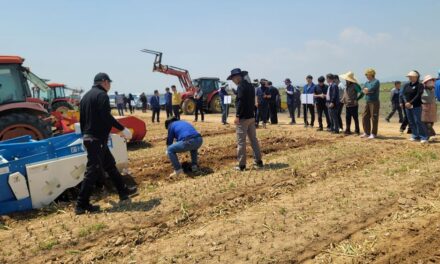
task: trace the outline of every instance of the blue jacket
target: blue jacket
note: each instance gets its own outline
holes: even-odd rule
[[[159,96],[157,96],[153,95],[150,99],[150,104],[152,109],[156,109],[154,110],[160,109],[160,101]]]
[[[303,94],[314,94],[315,90],[315,86],[317,86],[313,83],[311,83],[309,87],[309,85],[305,85],[303,89]]]
[[[436,80],[435,85],[435,95],[438,101],[440,101],[440,77],[439,75],[439,79]]]
[[[327,100],[328,103],[333,103],[335,106],[339,104],[340,100],[339,99],[339,86],[334,83],[332,83],[329,87],[329,97]]]
[[[172,122],[168,128],[167,146],[173,144],[175,138],[178,142],[188,140],[192,138],[201,137],[200,133],[189,123],[185,121],[179,120],[180,121],[176,121]]]
[[[228,95],[229,95],[227,91],[225,90],[227,89],[220,89],[219,93],[222,105],[223,103],[224,105],[224,97]]]
[[[256,95],[258,100],[258,104],[263,105],[268,105],[270,99],[265,98],[262,96],[267,95],[265,96],[270,95],[270,91],[268,87],[259,87],[257,90]]]
[[[170,92],[166,92],[165,95],[165,103],[166,105],[171,107],[172,105],[172,93]]]
[[[294,103],[295,98],[294,94],[295,90],[294,92],[294,87],[292,85],[288,85],[286,88],[287,100],[287,104],[290,105]]]

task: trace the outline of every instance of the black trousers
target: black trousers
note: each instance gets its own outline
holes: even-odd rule
[[[160,108],[158,109],[152,109],[152,120],[153,124],[155,121],[155,117],[156,119],[159,124],[160,120]]]
[[[342,117],[341,117],[344,104],[342,103],[341,102],[338,106],[338,114],[337,112],[338,116],[339,128],[342,129],[343,129],[343,126]]]
[[[147,103],[142,103],[142,112],[145,113],[146,113],[147,109]]]
[[[323,113],[325,116],[326,120],[327,128],[330,128],[331,127],[331,123],[329,114],[328,109],[325,103],[318,103],[316,104],[316,108],[318,115],[318,119],[319,127],[322,128],[323,128]]]
[[[171,105],[166,105],[165,107],[167,118],[169,118],[173,116],[173,110]]]
[[[404,119],[403,117],[403,113],[402,108],[401,108],[399,103],[392,103],[392,110],[389,114],[386,119],[389,120],[390,120],[395,113],[398,112],[399,118],[399,122],[402,123]]]
[[[315,116],[315,108],[313,104],[305,104],[303,105],[304,115],[304,123],[305,125],[309,125],[314,126]],[[308,112],[310,113],[311,117],[311,121],[309,124],[308,119]]]
[[[278,118],[277,113],[278,115],[277,103],[275,102],[271,102],[269,105],[270,116],[270,120],[271,124],[278,124]]]
[[[406,129],[407,127],[408,129],[407,133],[410,134],[412,133],[411,127],[409,126],[409,122],[406,111],[403,111],[403,117],[404,115],[403,122],[401,124],[400,128],[400,132],[404,132]]]
[[[178,120],[180,120],[180,106],[178,105],[173,105],[172,108],[174,117]]]
[[[261,121],[265,124],[268,122],[269,109],[269,105],[267,104],[261,104],[258,106],[257,115],[257,127],[260,120]]]
[[[107,142],[102,142],[98,140],[85,140],[84,143],[87,153],[87,165],[86,170],[78,197],[77,206],[84,207],[90,204],[90,198],[91,194],[94,189],[97,182],[102,176],[104,172],[106,172],[118,192],[119,196],[123,196],[127,193],[127,189],[124,183],[121,175],[116,167],[116,162],[107,145]]]
[[[294,104],[294,109],[297,109],[298,111],[297,117],[300,118],[301,108],[301,102],[299,101],[295,101]]]
[[[131,114],[134,112],[134,108],[131,103],[128,103],[129,110]]]
[[[355,133],[360,133],[359,121],[358,106],[353,106],[355,107],[346,107],[346,131],[350,131],[351,129],[351,119],[355,120],[354,121],[355,127]]]
[[[201,121],[204,121],[204,118],[203,105],[199,104],[196,104],[195,113],[195,121],[198,121],[198,113],[200,112],[201,117]]]
[[[291,104],[288,104],[289,115],[291,119],[291,123],[296,123],[295,116],[295,111],[296,107],[295,107],[294,103],[289,103]]]

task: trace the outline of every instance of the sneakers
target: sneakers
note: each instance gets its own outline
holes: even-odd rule
[[[199,167],[196,165],[192,165],[191,170],[193,172],[199,172]]]
[[[132,187],[128,187],[124,188],[126,189],[124,193],[123,194],[119,196],[120,201],[123,201],[128,200],[133,197],[138,195],[137,188],[138,187],[134,186]]]
[[[363,133],[365,134],[363,134],[359,137],[364,138],[369,138],[370,136],[370,135]]]
[[[173,178],[178,176],[184,172],[182,171],[184,170],[180,169],[176,171],[175,171],[169,175],[169,178]]]
[[[428,144],[429,143],[428,140],[421,140],[420,143],[423,144]]]
[[[263,168],[264,166],[262,161],[261,160],[259,161],[254,162],[254,167],[259,168]]]
[[[353,133],[351,131],[347,130],[343,133],[346,135],[350,135]]]
[[[408,139],[410,140],[408,141],[414,142],[418,140],[412,137]]]
[[[316,130],[319,131],[323,131],[323,129],[324,128],[320,127]]]
[[[238,165],[234,168],[236,171],[245,171],[246,170],[246,166]]]
[[[367,138],[370,139],[375,139],[376,137],[376,135],[372,134]]]
[[[80,215],[84,214],[88,212],[89,213],[93,213],[100,212],[100,206],[98,205],[93,205],[89,204],[85,206],[81,206],[77,205],[75,208],[75,213],[76,215]]]

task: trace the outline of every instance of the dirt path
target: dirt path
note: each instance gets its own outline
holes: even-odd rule
[[[439,246],[439,226],[440,166],[438,162],[440,151],[436,145],[424,146],[406,141],[394,131],[397,123],[381,127],[384,136],[380,140],[368,141],[353,137],[336,136],[296,126],[277,125],[258,132],[267,165],[263,170],[252,170],[242,173],[231,170],[235,160],[235,136],[231,128],[211,123],[197,123],[197,127],[204,135],[204,145],[200,152],[201,165],[207,169],[202,175],[168,181],[165,176],[171,171],[170,165],[162,153],[164,148],[162,125],[152,126],[149,136],[154,139],[147,148],[130,151],[131,170],[140,186],[140,194],[131,204],[113,205],[116,196],[109,196],[98,202],[106,209],[105,213],[75,217],[71,205],[52,206],[49,210],[3,218],[0,227],[0,263],[30,262],[37,263],[142,263],[382,263],[396,263],[438,260],[438,252],[431,249]]]

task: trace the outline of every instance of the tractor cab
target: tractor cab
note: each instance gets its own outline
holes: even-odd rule
[[[194,87],[201,87],[202,90],[204,95],[204,108],[211,112],[216,113],[220,113],[221,111],[221,105],[220,98],[218,94],[219,89],[223,82],[221,82],[219,78],[201,77],[203,78],[194,79],[193,81]]]

